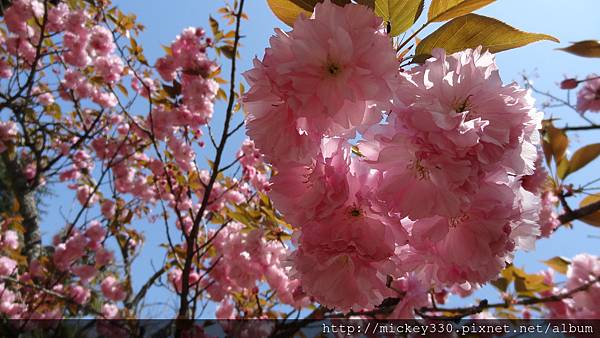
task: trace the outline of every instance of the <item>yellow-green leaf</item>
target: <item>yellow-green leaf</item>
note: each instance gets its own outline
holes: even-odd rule
[[[583,40],[585,41],[580,41],[573,44],[567,47],[558,49],[578,56],[596,58],[600,58],[600,41],[596,40]]]
[[[559,40],[549,35],[524,32],[496,19],[475,14],[466,14],[448,22],[430,35],[423,39],[417,46],[416,53],[418,61],[424,60],[431,52],[435,48],[441,48],[445,49],[447,53],[452,53],[469,48],[475,48],[481,45],[484,50],[488,50],[493,53],[524,46],[531,43],[542,40],[547,40],[559,42]]]
[[[545,148],[550,151],[555,160],[556,165],[560,163],[564,156],[568,146],[569,140],[564,131],[555,127],[550,123],[544,126],[543,132],[544,140],[543,138]]]
[[[557,256],[542,262],[543,263],[551,268],[556,271],[562,274],[566,274],[567,272],[568,267],[571,263],[569,259],[563,257]]]
[[[600,227],[600,211],[597,211],[589,215],[579,218],[579,220],[591,225],[595,226]],[[593,194],[595,195],[590,195],[584,198],[580,203],[580,207],[583,207],[596,202],[600,201],[600,194]]]
[[[375,0],[356,0],[356,3],[367,6],[368,7],[373,9],[374,8]]]
[[[397,36],[410,28],[416,21],[422,12],[424,4],[424,0],[375,0],[375,14],[381,17],[386,22],[388,22],[391,27],[389,34],[392,36]]]
[[[232,59],[235,57],[233,49],[234,49],[233,47],[228,45],[224,45],[224,46],[219,47],[219,49],[227,58]]]
[[[510,281],[503,277],[501,277],[497,279],[490,282],[492,285],[502,292],[506,292],[507,289],[509,284],[510,284]]]
[[[433,0],[430,6],[428,14],[428,22],[439,22],[448,20],[470,13],[495,1],[496,0]]]
[[[292,27],[296,19],[302,14],[306,17],[310,17],[316,4],[324,0],[266,0],[273,13],[282,21]],[[332,2],[338,5],[343,5],[349,3],[351,0],[332,0]]]
[[[277,18],[278,18],[289,26],[293,26],[293,24],[297,18],[301,15],[308,17],[311,15],[311,10],[302,7],[289,0],[267,0],[268,5]]]
[[[218,35],[220,31],[219,27],[219,23],[211,16],[209,16],[209,21],[213,35],[214,36]],[[170,48],[169,49],[167,52],[171,52]]]
[[[569,170],[570,162],[566,157],[563,157],[558,164],[557,169],[557,174],[560,179],[564,179],[567,175]]]
[[[573,155],[569,162],[569,169],[567,175],[576,171],[582,168],[589,163],[595,159],[600,155],[600,142],[599,143],[587,145],[577,150]]]

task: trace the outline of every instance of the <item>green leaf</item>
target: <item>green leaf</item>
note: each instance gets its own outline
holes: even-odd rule
[[[542,262],[543,263],[551,268],[556,271],[562,274],[566,274],[567,272],[568,267],[571,263],[569,259],[563,257],[557,256]]]
[[[593,226],[600,227],[600,211],[597,211],[589,215],[579,218],[579,220],[584,222]],[[590,195],[584,198],[580,203],[580,208],[596,202],[600,201],[600,194],[593,194],[595,195]]]
[[[433,0],[430,6],[428,14],[428,22],[439,22],[449,20],[470,13],[495,1],[496,0]]]
[[[568,170],[567,175],[576,171],[582,168],[595,159],[600,155],[600,142],[595,144],[587,145],[577,150],[573,155],[569,162],[569,166]]]
[[[391,31],[388,33],[392,36],[397,36],[409,29],[417,20],[423,10],[424,0],[375,0],[375,14],[382,18],[384,21],[389,23],[391,27]]]
[[[417,45],[416,52],[417,57],[415,61],[424,61],[431,53],[434,48],[443,48],[449,54],[469,48],[476,48],[481,45],[484,50],[488,50],[493,53],[524,46],[531,43],[542,40],[547,40],[559,42],[559,40],[549,35],[523,32],[496,19],[474,14],[466,14],[466,15],[453,19],[425,38]]]
[[[558,49],[578,56],[594,58],[600,58],[600,41],[596,40],[583,40],[585,41],[580,41],[573,44],[567,47]]]

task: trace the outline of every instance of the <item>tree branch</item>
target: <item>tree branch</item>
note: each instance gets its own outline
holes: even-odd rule
[[[571,127],[567,126],[563,128],[560,128],[564,131],[580,131],[593,130],[600,129],[600,125],[589,125],[587,126],[575,126]]]
[[[575,210],[565,212],[565,213],[559,216],[559,221],[563,224],[573,221],[592,214],[600,210],[600,201],[595,202]]]

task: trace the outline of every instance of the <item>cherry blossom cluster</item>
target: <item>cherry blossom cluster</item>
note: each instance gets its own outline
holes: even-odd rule
[[[216,317],[224,319],[232,319],[237,318],[234,301],[232,295],[242,295],[247,299],[253,299],[259,291],[260,282],[265,281],[270,288],[276,292],[277,296],[281,302],[299,308],[306,306],[310,303],[298,286],[298,280],[291,280],[286,273],[286,269],[283,263],[287,253],[286,249],[280,242],[272,241],[266,241],[261,230],[257,229],[246,232],[242,224],[233,222],[217,233],[215,229],[209,232],[209,238],[214,236],[213,245],[218,254],[206,262],[211,268],[209,273],[202,276],[196,272],[191,272],[189,282],[192,287],[198,286],[206,289],[211,300],[221,303],[216,312]],[[182,270],[174,269],[169,274],[169,278],[176,291],[180,292]]]
[[[1,293],[0,312],[13,319],[51,319],[62,318],[64,309],[70,302],[82,306],[88,305],[94,292],[101,294],[109,301],[120,301],[125,299],[124,286],[112,275],[107,273],[107,268],[114,260],[114,254],[105,248],[103,243],[106,237],[106,230],[98,221],[91,221],[84,232],[73,230],[66,240],[62,241],[60,235],[54,236],[54,254],[50,257],[42,257],[31,261],[25,270],[19,268],[19,263],[8,255],[0,257],[0,277],[7,277],[18,281],[22,288],[10,288],[4,283],[0,284]],[[14,230],[3,230],[0,246],[5,253],[11,252],[15,253],[20,249],[19,236]],[[44,285],[50,285],[51,293],[69,301],[63,302],[54,302],[44,291],[27,288],[27,284]],[[70,277],[62,282],[53,281],[53,271],[61,273],[68,273]],[[34,311],[29,308],[33,298],[48,300]],[[115,314],[105,313],[105,309],[116,308],[114,304],[109,302],[103,305],[102,314],[107,318],[114,318]],[[96,290],[91,282],[97,278],[101,279],[100,288]],[[19,257],[14,253],[11,257]],[[46,262],[50,258],[53,262]]]
[[[259,288],[265,281],[280,302],[298,308],[306,307],[310,301],[299,286],[299,281],[289,277],[286,261],[289,251],[282,241],[270,240],[265,236],[266,228],[253,228],[239,222],[232,221],[217,229],[209,229],[207,233],[199,238],[200,243],[210,242],[212,253],[207,255],[200,254],[204,267],[190,272],[188,281],[191,288],[205,289],[211,301],[220,302],[215,315],[219,318],[228,319],[239,318],[238,303],[241,299],[253,299],[259,296]],[[263,157],[250,140],[245,140],[237,154],[243,173],[240,180],[233,179],[231,183],[233,187],[217,183],[211,193],[210,212],[227,214],[227,210],[235,206],[246,204],[250,206],[259,203],[258,193],[263,193],[270,189],[267,175],[268,169],[263,161]],[[168,279],[177,293],[181,293],[183,270],[176,266],[168,273]],[[192,223],[192,219],[187,217],[183,220],[185,233],[189,233]],[[207,183],[209,174],[207,171],[200,171],[200,181]],[[256,317],[258,315],[247,313],[244,315]]]
[[[207,124],[211,120],[213,109],[213,103],[219,87],[218,83],[208,76],[218,70],[217,64],[209,58],[206,52],[211,43],[202,28],[190,28],[184,30],[169,47],[169,54],[158,59],[155,65],[157,71],[164,81],[176,83],[181,86],[182,103],[170,110],[160,107],[152,114],[150,123],[158,135],[162,135],[166,131],[173,127],[189,126],[195,130],[200,126]],[[145,80],[143,86],[151,86]],[[176,143],[171,146],[176,147]]]
[[[530,94],[514,84],[503,85],[492,54],[476,49],[448,55],[438,48],[424,64],[401,71],[391,44],[378,18],[368,8],[353,4],[340,7],[327,1],[316,6],[313,17],[297,20],[291,32],[277,31],[263,59],[254,61],[254,68],[245,74],[251,88],[245,97],[248,134],[276,171],[269,194],[276,207],[295,228],[291,276],[300,280],[303,291],[323,305],[344,311],[370,309],[398,293],[390,284],[399,283],[404,288],[431,289],[458,288],[467,292],[496,277],[517,249],[531,249],[540,233],[538,222],[539,198],[522,186],[522,178],[534,173],[542,114],[535,110]]]

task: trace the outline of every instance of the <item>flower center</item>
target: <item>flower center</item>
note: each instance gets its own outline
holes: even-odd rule
[[[329,61],[326,66],[326,70],[329,75],[333,77],[337,76],[342,70],[341,66],[335,62]]]
[[[362,216],[362,211],[359,207],[354,204],[347,209],[347,210],[350,217],[354,217],[354,218]]]
[[[462,214],[462,215],[450,218],[449,221],[450,226],[451,228],[455,228],[462,223],[468,220],[469,220],[470,217],[466,214]]]
[[[429,178],[429,174],[430,174],[429,170],[422,165],[420,159],[418,159],[414,161],[411,161],[407,168],[414,171],[415,173],[416,178],[420,180],[428,180]]]
[[[472,105],[470,101],[470,99],[472,95],[470,95],[463,101],[457,101],[455,105],[454,106],[454,110],[458,113],[469,111],[469,112],[468,116],[472,118],[474,114]]]

